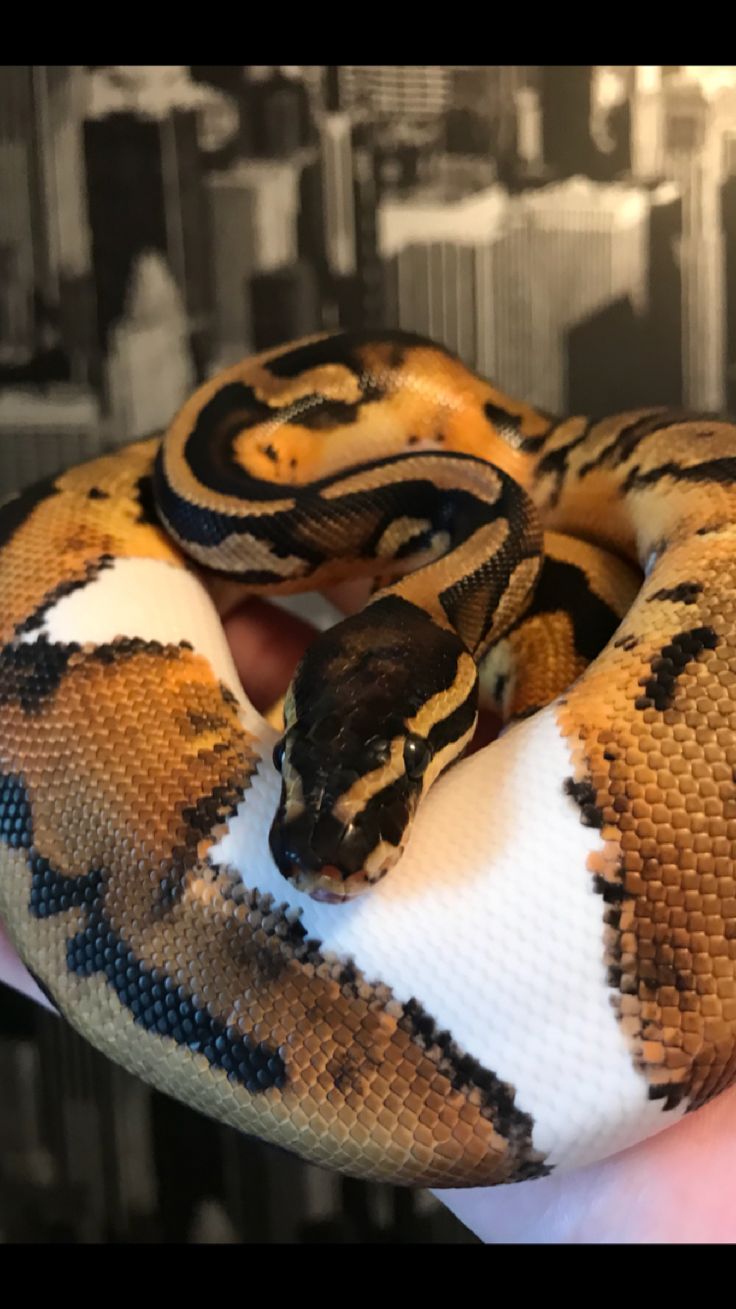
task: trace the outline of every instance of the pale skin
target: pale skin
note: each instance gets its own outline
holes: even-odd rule
[[[733,1243],[736,1239],[736,1086],[705,1107],[644,1144],[589,1168],[515,1186],[436,1193],[458,1218],[487,1243]],[[225,626],[243,684],[254,705],[263,711],[284,691],[300,655],[313,636],[313,630],[298,619],[261,601],[251,601],[232,613]],[[46,1002],[0,927],[0,980],[42,1004]],[[364,602],[365,586],[334,588],[329,597],[347,613]]]

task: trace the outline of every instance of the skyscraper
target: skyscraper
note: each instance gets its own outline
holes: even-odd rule
[[[86,383],[94,367],[94,305],[91,283],[91,253],[82,144],[82,123],[85,110],[83,69],[76,66],[5,66],[0,77],[0,310],[0,347],[5,362],[22,362],[32,356],[38,345],[38,304],[55,313],[71,379]]]
[[[649,282],[646,327],[648,342],[648,403],[662,403],[679,407],[683,402],[682,352],[683,348],[682,267],[681,249],[683,225],[683,200],[681,189],[675,183],[665,182],[654,188],[649,194]]]
[[[567,341],[570,328],[623,297],[630,300],[635,314],[645,312],[647,280],[648,201],[641,190],[620,185],[605,186],[579,178],[512,196],[495,186],[452,203],[433,203],[418,193],[411,199],[382,204],[380,214],[381,248],[388,261],[388,280],[399,325],[437,337],[505,389],[534,401],[554,412],[562,412],[568,404]]]
[[[668,175],[681,187],[683,198],[683,231],[681,249],[683,276],[683,399],[688,408],[719,411],[725,403],[725,324],[724,259],[720,188],[723,161],[722,142],[723,122],[720,115],[717,94],[711,95],[694,79],[684,74],[668,80],[665,89],[665,158]]]
[[[288,159],[311,142],[312,132],[309,94],[297,70],[277,67],[262,67],[249,69],[249,101],[248,110],[251,120],[254,153],[260,157],[272,159]]]
[[[289,160],[241,159],[227,169],[210,174],[208,178],[212,269],[214,288],[214,347],[218,362],[225,363],[239,357],[253,346],[252,309],[250,305],[250,284],[253,276],[272,272],[294,265],[298,257],[297,236],[300,178],[304,161],[301,155]]]
[[[452,69],[448,66],[345,66],[339,66],[339,95],[341,108],[364,113],[372,117],[396,117],[419,118],[439,115],[450,105],[452,90]]]
[[[541,97],[545,162],[553,176],[562,179],[580,174],[592,175],[596,153],[590,132],[593,67],[589,66],[543,66],[540,70],[540,93]]]
[[[662,79],[662,68],[658,66],[635,66],[632,71],[631,116],[631,173],[636,180],[647,181],[662,178],[664,167],[664,113]]]
[[[346,112],[333,112],[324,115],[319,128],[323,218],[327,267],[334,276],[343,277],[354,275],[356,270],[356,210],[355,206],[352,133],[352,120]]]
[[[494,251],[503,229],[508,200],[501,188],[493,186],[474,194],[466,195],[450,203],[430,193],[383,200],[378,211],[379,248],[386,262],[387,300],[390,316],[403,328],[431,336],[461,355],[471,365],[492,376],[497,364],[493,326],[494,320],[488,298],[489,284],[493,282]]]
[[[726,156],[727,172],[721,188],[721,217],[724,236],[725,262],[726,331],[725,360],[725,402],[730,413],[736,413],[736,167],[728,168],[728,155]],[[732,159],[736,165],[736,150]],[[732,140],[736,145],[736,134]]]
[[[114,112],[85,123],[85,142],[100,338],[105,348],[110,328],[122,314],[132,268],[137,258],[148,250],[163,253],[179,288],[193,332],[206,330],[211,306],[210,242],[202,170],[197,144],[195,111],[174,109],[157,119],[130,112]]]

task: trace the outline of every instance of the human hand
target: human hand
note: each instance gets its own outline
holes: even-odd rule
[[[487,1243],[732,1243],[736,1238],[736,1087],[656,1137],[605,1161],[573,1172],[512,1186],[434,1192],[458,1218]],[[255,707],[264,712],[282,694],[301,655],[315,632],[297,617],[257,599],[238,608],[226,620],[225,627],[241,680]],[[0,979],[50,1008],[47,1002],[0,928]],[[334,588],[329,597],[342,611],[350,611],[364,602],[365,586]],[[485,738],[492,736],[492,725],[486,724]]]

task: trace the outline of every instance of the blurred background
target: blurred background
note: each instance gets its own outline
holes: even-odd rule
[[[661,402],[708,410],[736,410],[736,66],[0,66],[0,501],[40,477],[160,429],[196,383],[243,355],[313,331],[358,326],[398,326],[436,337],[503,388],[553,411],[601,412]],[[98,1056],[56,1019],[0,986],[0,1242],[470,1242],[474,1239],[429,1194],[340,1180],[213,1124],[139,1084]]]

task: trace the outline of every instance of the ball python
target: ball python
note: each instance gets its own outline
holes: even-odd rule
[[[659,1131],[731,1084],[736,1070],[736,429],[728,421],[654,408],[606,418],[557,418],[504,394],[445,349],[405,332],[320,335],[252,358],[203,383],[161,435],[130,444],[22,492],[0,510],[0,910],[20,954],[65,1018],[100,1050],[149,1083],[217,1119],[347,1174],[414,1185],[473,1186],[524,1180],[599,1159]],[[377,579],[365,609],[322,634],[304,656],[286,697],[282,731],[272,730],[243,694],[220,621],[237,594],[289,594],[362,574]],[[509,725],[495,743],[466,756],[481,698],[499,708]]]

